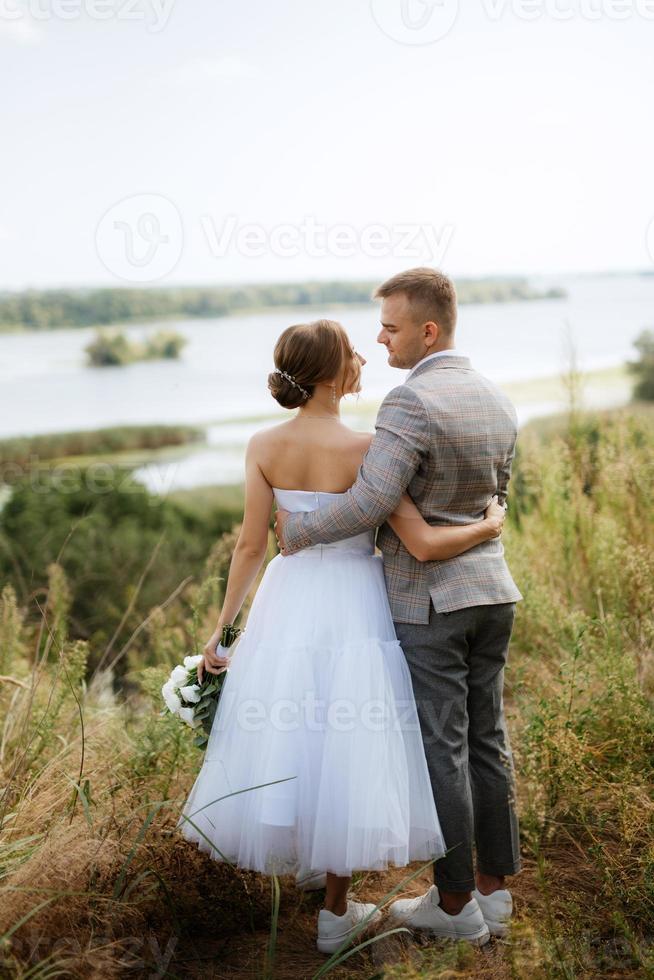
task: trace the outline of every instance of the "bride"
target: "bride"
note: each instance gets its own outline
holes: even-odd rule
[[[396,636],[385,588],[382,559],[375,555],[374,531],[286,556],[278,554],[268,565],[251,607],[246,630],[230,658],[219,645],[222,627],[235,621],[266,557],[272,505],[291,511],[307,511],[320,507],[351,487],[372,436],[349,429],[340,421],[339,403],[346,394],[359,392],[363,357],[355,352],[342,325],[329,320],[287,327],[276,344],[268,388],[281,406],[299,411],[288,421],[255,434],[247,447],[244,521],[231,563],[223,606],[215,630],[206,645],[199,673],[219,673],[229,666],[203,764],[180,819],[181,832],[216,859],[268,874],[293,873],[305,878],[326,872],[325,902],[318,918],[318,950],[329,954],[347,942],[363,919],[378,920],[374,905],[347,900],[353,870],[379,870],[440,857],[445,849],[429,778],[408,667]],[[431,527],[424,521],[408,495],[388,522],[408,550],[420,560],[447,559],[501,533],[504,510],[492,502],[482,522],[462,527]]]

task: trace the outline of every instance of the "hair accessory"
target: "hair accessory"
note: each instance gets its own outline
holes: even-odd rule
[[[309,399],[310,397],[309,393],[301,386],[298,383],[294,377],[286,372],[278,369],[274,372],[280,375],[286,379],[290,383],[297,388],[298,388],[303,395],[305,399]]]

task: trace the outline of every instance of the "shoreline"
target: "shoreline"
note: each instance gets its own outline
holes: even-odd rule
[[[564,374],[535,376],[519,380],[497,383],[498,387],[512,400],[518,409],[544,406],[543,415],[556,414],[561,404],[564,408],[568,400]],[[633,383],[626,363],[579,373],[582,402],[587,400],[589,409],[614,407],[630,400]],[[273,412],[211,420],[206,425],[218,431],[223,428],[258,425],[283,421],[286,416]],[[347,421],[374,419],[381,401],[361,399],[357,404],[343,404],[342,417]],[[551,412],[544,408],[550,405],[554,406]]]
[[[205,435],[203,440],[149,449],[134,447],[121,451],[98,453],[91,451],[81,455],[63,455],[43,456],[36,466],[76,468],[97,465],[118,467],[131,470],[135,478],[152,492],[161,496],[198,491],[208,487],[232,487],[241,485],[244,451],[248,440],[256,429],[284,421],[286,414],[272,413],[209,421],[194,426]],[[569,391],[564,375],[550,375],[506,383],[499,386],[517,406],[520,429],[534,420],[554,417],[564,413],[569,402]],[[577,384],[580,411],[610,410],[628,404],[631,398],[632,380],[625,363],[608,368],[579,373]],[[342,407],[343,422],[363,431],[374,431],[374,423],[380,401],[372,400]],[[26,440],[36,438],[47,442],[48,435],[58,439],[66,433],[56,432],[43,436],[23,436]],[[0,484],[0,507],[3,497],[2,491],[6,484]],[[88,433],[105,431],[97,428]]]
[[[273,411],[231,417],[209,418],[193,423],[171,423],[151,422],[117,423],[99,427],[30,432],[22,430],[0,437],[0,446],[13,440],[60,438],[73,432],[82,432],[89,435],[115,429],[195,429],[206,434],[210,429],[217,430],[281,422],[289,416],[282,409]],[[625,401],[629,400],[633,383],[625,362],[613,366],[579,372],[582,393],[589,395],[589,408],[614,407],[617,395]],[[517,408],[568,401],[563,373],[546,375],[537,375],[522,379],[495,383],[513,401]],[[374,419],[382,399],[361,399],[355,403],[344,403],[341,416],[347,421]],[[126,459],[137,454],[145,458],[155,458],[157,454],[185,449],[187,444],[149,450],[136,448],[120,453],[90,453],[78,458],[99,460]],[[602,405],[602,396],[608,395],[606,401]],[[63,458],[72,460],[78,457],[68,456]]]

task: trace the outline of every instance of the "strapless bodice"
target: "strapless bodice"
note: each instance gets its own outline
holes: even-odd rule
[[[278,507],[293,513],[310,512],[329,505],[340,497],[344,497],[346,493],[337,493],[318,491],[292,490],[273,488],[274,496]],[[375,548],[375,533],[373,529],[354,536],[330,543],[314,545],[295,553],[289,557],[329,555],[333,553],[366,556],[374,556]]]

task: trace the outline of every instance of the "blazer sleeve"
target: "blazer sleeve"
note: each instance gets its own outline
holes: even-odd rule
[[[317,543],[328,543],[350,537],[379,526],[395,511],[403,494],[429,451],[430,443],[430,428],[428,415],[420,398],[410,386],[402,385],[390,392],[381,405],[375,425],[376,433],[364,458],[356,481],[344,497],[327,506],[308,513],[292,514],[286,522],[284,536],[286,550],[291,553]]]

